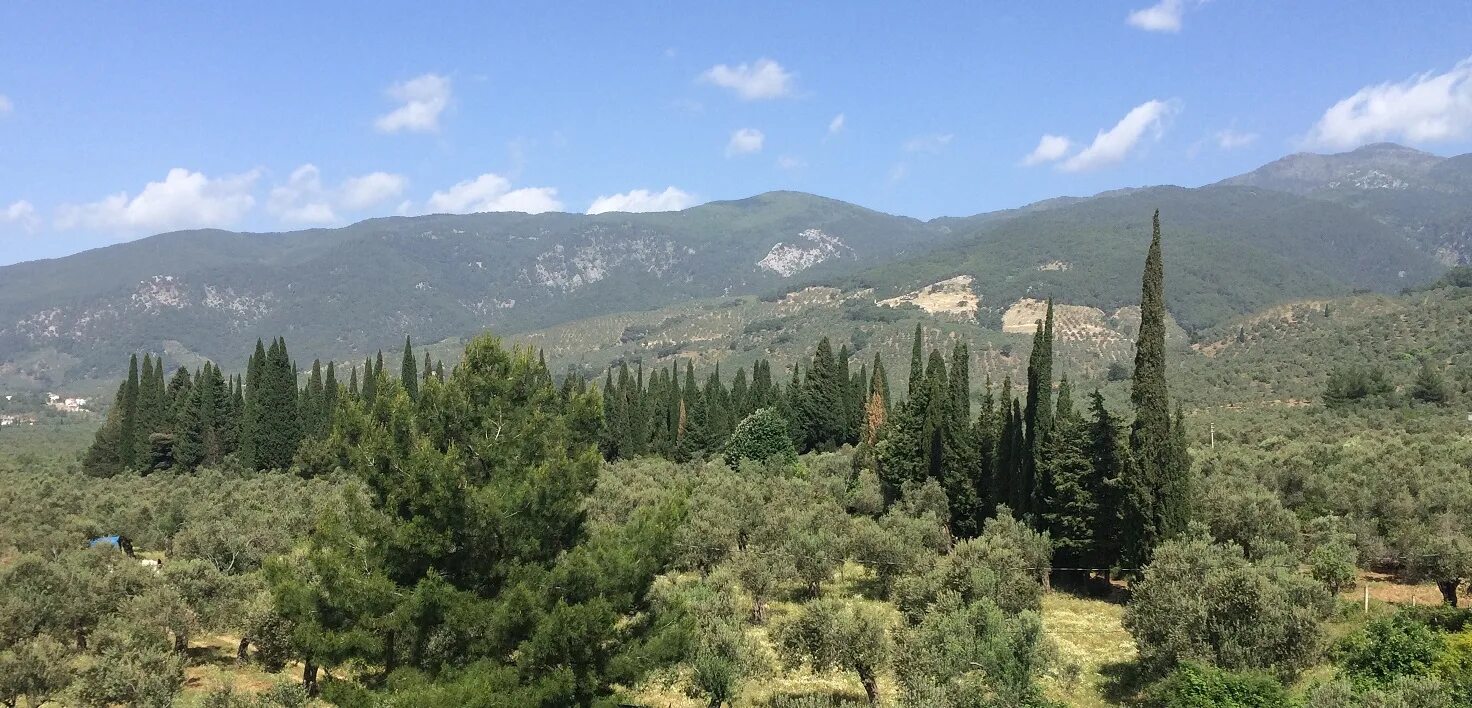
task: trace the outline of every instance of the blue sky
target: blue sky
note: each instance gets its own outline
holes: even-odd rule
[[[432,211],[662,209],[780,189],[803,190],[917,218],[968,214],[1126,186],[1209,183],[1297,150],[1336,151],[1386,139],[1447,155],[1472,151],[1472,4],[1464,2],[1250,2],[1243,0],[1136,0],[1131,2],[910,4],[906,3],[452,3],[387,5],[288,3],[4,3],[0,14],[0,263],[56,256],[173,229],[202,226],[265,231],[345,224],[371,216]]]

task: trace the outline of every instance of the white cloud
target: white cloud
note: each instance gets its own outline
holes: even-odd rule
[[[828,136],[836,135],[844,130],[846,122],[846,118],[844,113],[838,113],[830,122],[827,129]]]
[[[1081,151],[1061,163],[1060,169],[1070,172],[1086,171],[1104,167],[1121,162],[1148,132],[1158,139],[1164,128],[1165,122],[1177,109],[1175,103],[1158,100],[1151,100],[1134,108],[1110,130],[1100,130],[1092,143]]]
[[[326,199],[318,168],[311,164],[305,164],[293,170],[286,184],[272,187],[267,202],[267,210],[284,221],[295,223],[318,224],[332,223],[337,220],[337,216]]]
[[[402,131],[421,132],[433,132],[439,130],[439,117],[448,105],[451,97],[451,80],[447,77],[431,73],[392,85],[386,92],[388,97],[402,104],[394,110],[376,119],[375,126],[380,132],[391,133]]]
[[[726,156],[730,156],[757,152],[763,149],[765,136],[760,130],[749,128],[744,128],[734,131],[729,140],[726,149]]]
[[[345,180],[340,189],[339,200],[343,207],[352,210],[365,209],[401,196],[407,185],[407,179],[401,175],[378,171]]]
[[[1073,144],[1068,137],[1049,134],[1044,134],[1040,139],[1038,144],[1032,152],[1023,159],[1022,164],[1026,166],[1030,166],[1042,163],[1055,161],[1062,158],[1071,148]]]
[[[18,200],[10,205],[0,212],[0,222],[16,224],[28,232],[33,231],[41,222],[34,207],[30,202],[23,200]]]
[[[446,190],[434,192],[427,203],[429,211],[439,213],[470,213],[512,211],[530,213],[538,213],[563,210],[563,205],[557,198],[557,189],[548,187],[511,189],[510,180],[490,172],[473,179],[460,182]]]
[[[1350,148],[1367,142],[1389,139],[1399,139],[1411,142],[1429,142],[1462,138],[1472,133],[1472,59],[1468,57],[1443,74],[1424,73],[1397,83],[1385,83],[1366,87],[1330,107],[1312,128],[1305,142],[1311,147]]]
[[[286,222],[304,224],[329,224],[339,220],[338,210],[356,211],[372,207],[401,195],[407,183],[403,176],[382,172],[375,172],[345,180],[337,189],[329,189],[323,186],[319,169],[313,164],[304,164],[293,171],[286,183],[272,188],[267,203],[267,211]]]
[[[946,133],[917,136],[910,139],[903,144],[903,148],[906,152],[919,153],[938,153],[952,141],[954,134]]]
[[[586,214],[599,214],[609,212],[628,212],[633,213],[675,211],[682,210],[694,205],[697,201],[694,196],[671,185],[662,192],[654,192],[644,189],[637,189],[622,193],[597,197],[588,209]]]
[[[734,67],[721,64],[715,66],[700,75],[699,79],[703,82],[734,90],[743,100],[754,100],[773,99],[791,95],[794,90],[794,76],[774,60],[763,58],[752,64],[742,63]]]
[[[1161,0],[1156,5],[1133,11],[1127,16],[1127,23],[1133,26],[1147,31],[1175,33],[1180,31],[1182,24],[1182,16],[1185,8],[1183,0]]]
[[[789,155],[780,155],[776,161],[776,165],[779,169],[791,171],[806,168],[808,163],[804,160],[798,157]]]
[[[1258,133],[1242,132],[1231,129],[1226,129],[1217,132],[1213,136],[1219,148],[1223,150],[1231,150],[1248,146],[1254,143],[1259,137]]]
[[[9,98],[4,94],[0,94],[0,116],[3,116],[13,111],[13,104]]]
[[[251,191],[260,174],[257,169],[244,174],[211,179],[199,172],[192,172],[183,168],[170,169],[163,181],[148,183],[137,196],[130,198],[126,192],[119,192],[92,203],[60,206],[55,224],[60,229],[83,228],[130,231],[151,229],[160,230],[229,226],[245,215],[256,203]]]
[[[888,181],[892,184],[902,181],[908,177],[909,173],[909,169],[906,163],[900,162],[892,166],[888,174]]]

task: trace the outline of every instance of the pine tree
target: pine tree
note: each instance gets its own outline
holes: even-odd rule
[[[1432,366],[1430,359],[1423,359],[1412,387],[1412,398],[1423,403],[1438,405],[1443,405],[1450,399],[1449,390],[1442,372],[1438,369]]]
[[[419,391],[416,364],[416,359],[413,353],[411,339],[406,335],[401,365],[400,382],[408,394],[411,400],[417,400]]]
[[[1166,374],[1165,317],[1161,239],[1158,209],[1153,219],[1153,232],[1142,281],[1141,317],[1131,395],[1135,416],[1130,435],[1131,464],[1128,472],[1134,477],[1124,483],[1127,539],[1127,562],[1137,568],[1147,564],[1156,545],[1184,531],[1188,520],[1190,491],[1189,469],[1173,432]]]

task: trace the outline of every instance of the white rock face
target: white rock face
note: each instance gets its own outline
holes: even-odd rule
[[[1378,189],[1405,190],[1410,186],[1406,181],[1388,174],[1377,169],[1357,170],[1349,173],[1340,180],[1335,180],[1328,183],[1328,188],[1338,188],[1342,186],[1351,186],[1364,190]]]
[[[776,243],[756,265],[761,268],[774,272],[784,277],[788,277],[826,261],[842,257],[844,251],[853,251],[838,238],[827,234],[819,229],[806,229],[798,235],[801,240],[791,244],[784,242]]]
[[[560,244],[539,255],[531,268],[523,271],[523,278],[539,285],[564,291],[572,291],[605,278],[613,268],[629,264],[637,265],[657,277],[661,277],[677,263],[676,247],[672,242],[648,237],[626,240],[611,238],[595,237],[589,244],[574,248],[567,248]]]

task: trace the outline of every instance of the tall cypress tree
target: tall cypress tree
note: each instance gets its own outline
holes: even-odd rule
[[[980,509],[979,494],[980,490],[978,469],[979,457],[971,425],[971,416],[969,366],[969,347],[963,342],[957,341],[953,347],[945,397],[946,410],[943,426],[943,439],[942,483],[950,502],[952,531],[960,536],[969,537],[979,534],[980,528],[976,523]]]
[[[915,329],[911,357],[907,396],[913,398],[921,388],[924,376],[923,331],[921,323],[917,323]]]
[[[797,411],[802,427],[802,441],[799,446],[799,450],[833,450],[847,440],[848,413],[846,409],[846,392],[849,385],[848,377],[833,352],[829,339],[825,337],[819,341],[802,387]]]
[[[1098,567],[1113,567],[1121,563],[1121,542],[1125,534],[1122,527],[1121,480],[1128,465],[1127,453],[1120,441],[1120,425],[1105,405],[1103,396],[1096,388],[1091,397],[1088,452],[1092,474],[1085,487],[1093,492],[1097,502],[1097,512],[1094,522],[1093,536],[1095,540],[1092,557],[1086,563]]]
[[[366,406],[371,407],[376,397],[377,385],[377,375],[372,358],[366,358],[364,365],[364,375],[360,386],[361,397]]]
[[[1142,280],[1141,315],[1131,395],[1135,416],[1130,435],[1131,465],[1128,472],[1134,476],[1123,485],[1126,491],[1127,562],[1140,568],[1149,562],[1155,546],[1183,531],[1187,525],[1190,487],[1188,462],[1177,448],[1177,436],[1173,433],[1166,372],[1166,317],[1163,288],[1163,267],[1159,213],[1157,209],[1153,221],[1153,231]]]
[[[413,353],[411,339],[406,335],[401,363],[401,373],[400,380],[411,400],[418,400],[418,381],[416,365],[417,361]]]
[[[114,406],[120,406],[120,421],[118,451],[118,458],[124,467],[136,467],[140,458],[138,407],[138,399],[140,387],[139,364],[136,354],[130,356],[128,375],[119,401],[115,399]]]
[[[1039,457],[1052,422],[1053,303],[1049,298],[1045,319],[1038,322],[1028,366],[1026,401],[1024,409],[1024,450],[1021,462],[1021,483],[1024,488],[1019,498],[1027,500],[1026,507],[1015,510],[1019,515],[1037,511]]]
[[[331,430],[335,416],[340,394],[340,390],[336,375],[334,362],[328,360],[323,385],[322,407],[323,411],[321,433],[325,434]]]
[[[254,353],[249,357],[244,385],[243,409],[240,433],[240,458],[244,465],[256,468],[259,451],[257,446],[260,439],[260,429],[263,424],[262,395],[266,387],[263,379],[266,363],[266,352],[262,341],[258,338]]]
[[[989,374],[986,379],[977,418],[973,427],[973,436],[977,450],[976,472],[977,480],[977,500],[976,517],[973,521],[974,528],[980,528],[986,519],[995,515],[995,506],[997,502],[996,487],[998,418],[993,384]]]

